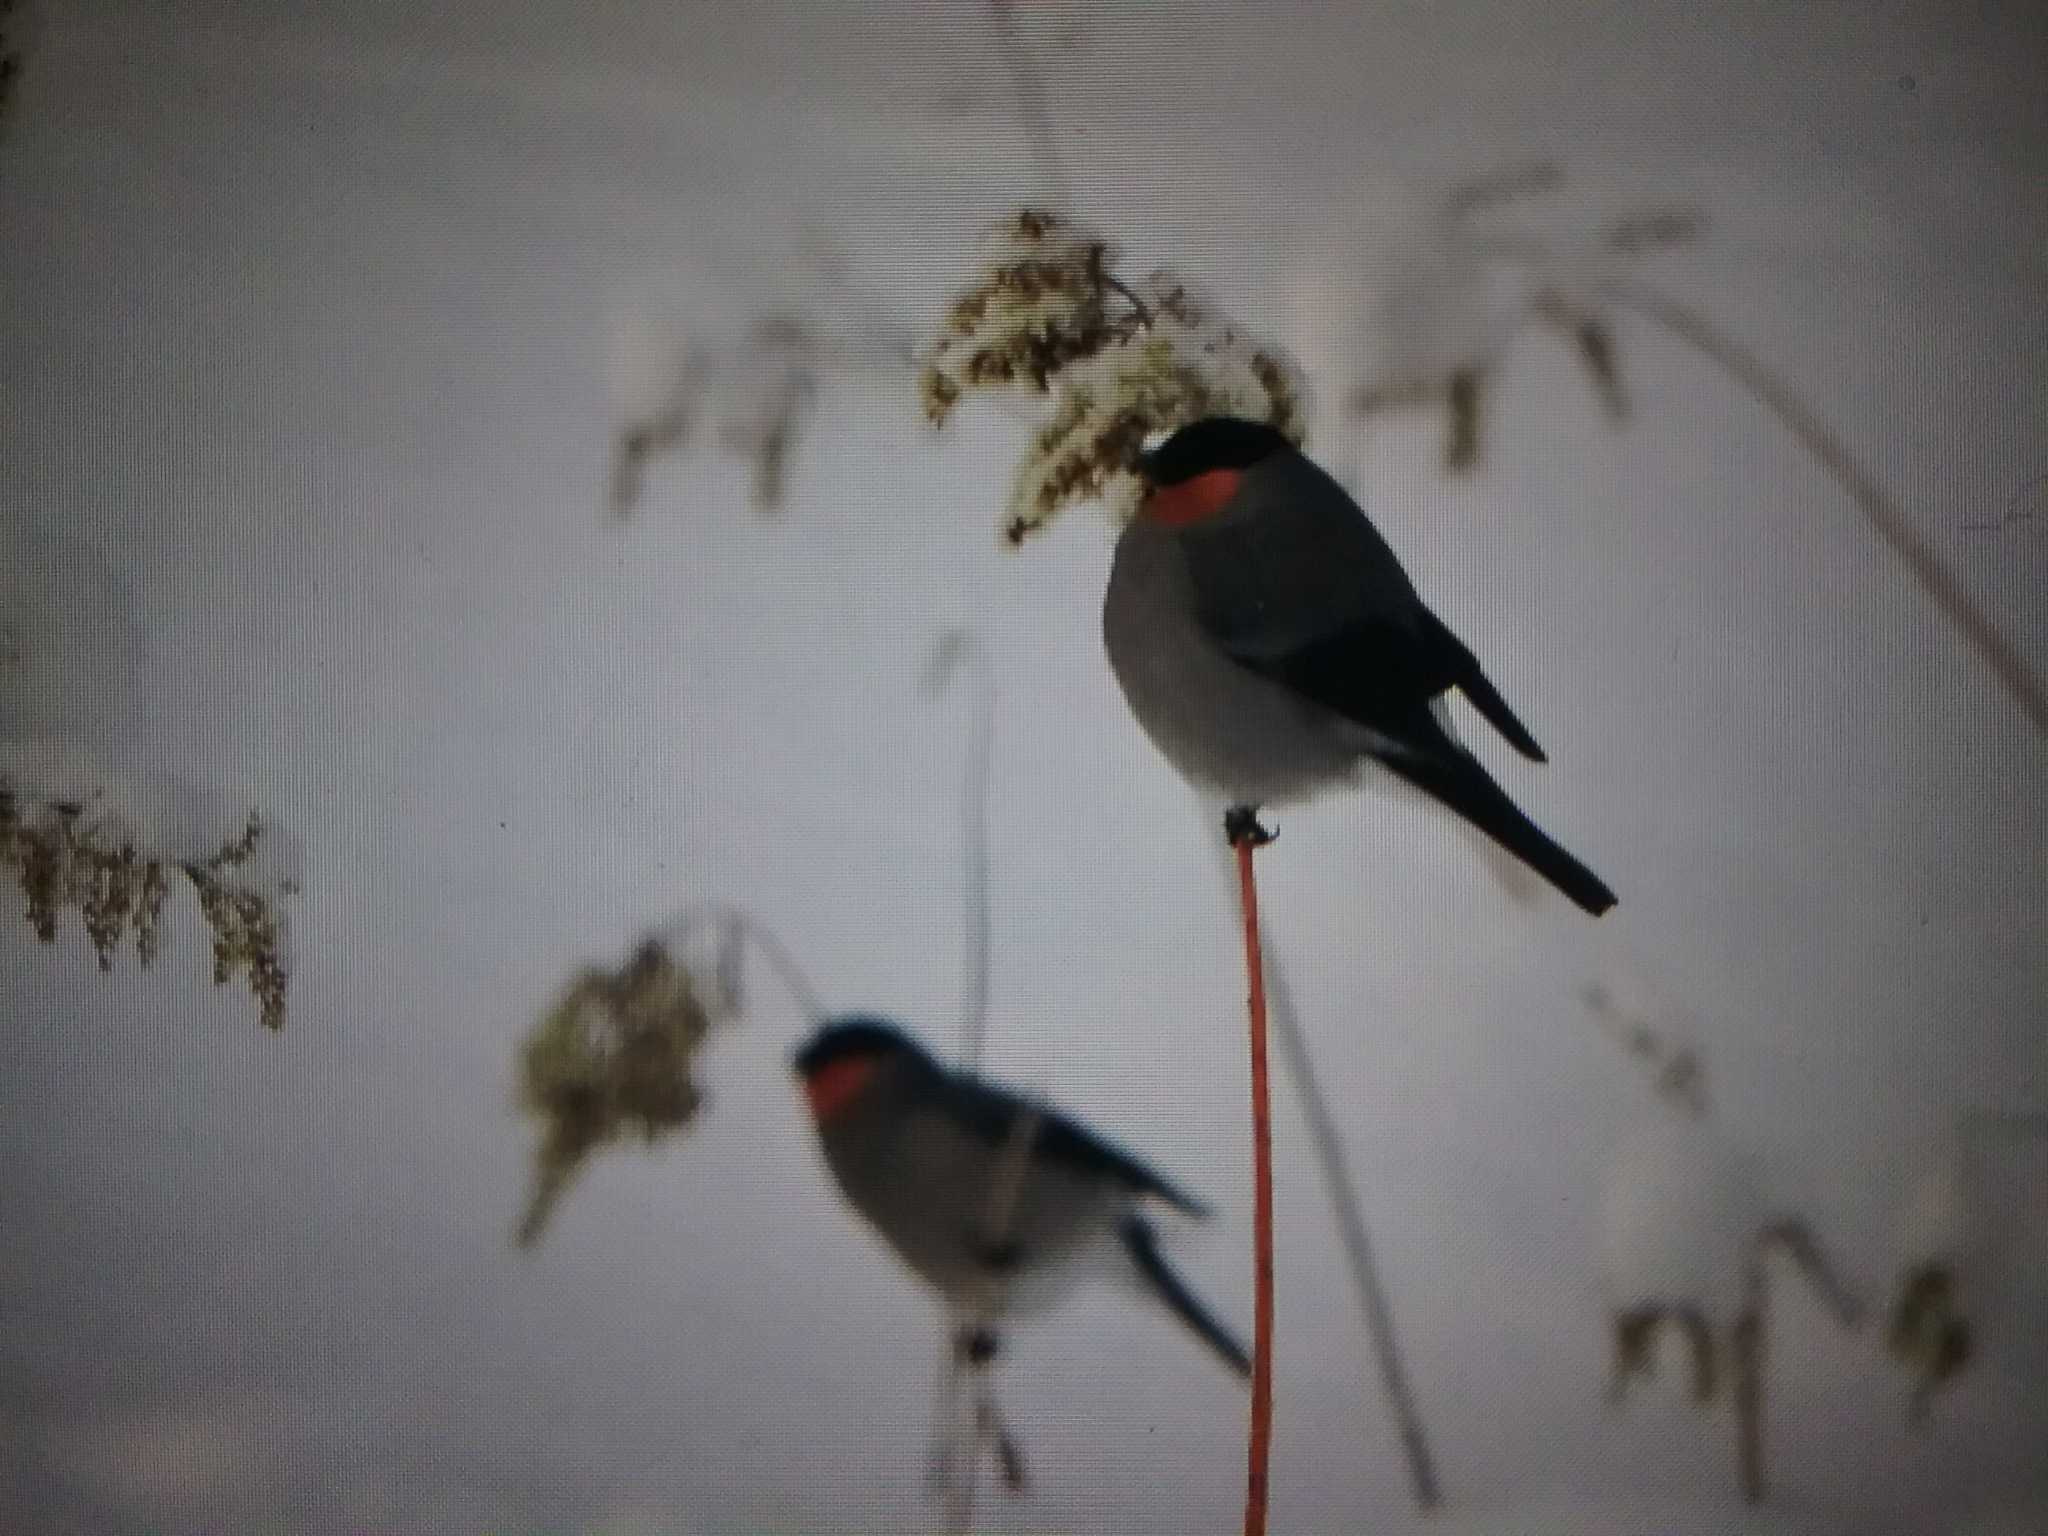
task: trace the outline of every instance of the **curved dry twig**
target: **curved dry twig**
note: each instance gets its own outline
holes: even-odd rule
[[[969,1072],[978,1071],[985,1037],[990,987],[989,794],[996,695],[994,669],[985,646],[973,632],[957,628],[941,636],[927,673],[927,687],[934,692],[943,691],[963,668],[973,670],[976,684],[976,713],[970,737],[961,808],[964,870],[964,937],[962,1031],[962,1062]]]
[[[971,1532],[981,1450],[993,1447],[1010,1491],[1021,1492],[1026,1480],[1021,1449],[996,1405],[991,1377],[995,1354],[996,1326],[1002,1311],[1001,1281],[992,1273],[983,1276],[973,1295],[949,1318],[950,1352],[940,1395],[940,1409],[949,1439],[939,1455],[940,1464],[958,1472],[952,1483],[947,1530],[957,1536]],[[1029,1108],[1015,1118],[991,1180],[981,1229],[986,1251],[997,1251],[1009,1243],[1031,1154],[1042,1124],[1042,1114]],[[962,1376],[970,1376],[973,1390],[962,1398]],[[966,1423],[960,1421],[960,1404],[966,1404]],[[964,1445],[965,1455],[955,1462],[956,1448]]]
[[[1657,1025],[1639,1009],[1625,1006],[1604,982],[1591,982],[1581,989],[1581,998],[1598,1028],[1651,1073],[1651,1085],[1658,1098],[1689,1118],[1704,1119],[1710,1111],[1710,1100],[1704,1067],[1694,1046]]]
[[[949,1492],[948,1530],[970,1531],[982,1450],[993,1448],[1007,1488],[1020,1492],[1027,1480],[1022,1452],[996,1401],[991,1377],[996,1325],[1001,1313],[999,1286],[991,1275],[971,1302],[949,1321],[936,1400],[928,1482]],[[977,705],[962,786],[964,922],[962,1065],[969,1074],[980,1071],[990,994],[991,910],[989,891],[988,811],[996,690],[993,663],[977,634],[956,628],[941,635],[926,671],[926,687],[940,693],[964,670],[974,671]],[[986,1244],[992,1251],[1007,1243],[1041,1117],[1033,1111],[1019,1117],[992,1181],[983,1223]]]
[[[712,900],[691,905],[651,930],[648,938],[673,944],[680,952],[708,928],[717,931],[715,978],[726,993],[733,1011],[742,1007],[741,978],[737,966],[739,953],[738,940],[751,940],[804,1013],[808,1024],[821,1024],[828,1015],[819,997],[790,951],[766,922],[739,906]]]
[[[2048,737],[2048,687],[2007,635],[1983,612],[1901,510],[1895,506],[1852,454],[1757,357],[1698,313],[1638,279],[1609,278],[1601,291],[1616,301],[1629,306],[1713,362],[1764,405],[1845,491],[1882,541],[1900,559],[1916,582],[1983,660],[2041,736]]]
[[[1051,120],[1044,78],[1035,63],[1017,26],[1010,0],[989,0],[998,46],[1011,73],[1025,133],[1039,167],[1048,194],[1057,208],[1071,207],[1071,188]]]

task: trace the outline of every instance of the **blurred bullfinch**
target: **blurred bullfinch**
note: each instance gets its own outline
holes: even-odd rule
[[[1137,1283],[1241,1376],[1250,1371],[1246,1348],[1215,1319],[1166,1262],[1144,1204],[1155,1200],[1197,1219],[1208,1215],[1200,1203],[1118,1147],[1059,1111],[942,1064],[904,1031],[879,1018],[855,1015],[827,1021],[792,1057],[827,1164],[846,1198],[906,1264],[962,1315],[991,1295],[997,1316],[1043,1311],[1086,1275],[1109,1275]],[[1006,1219],[990,1224],[998,1201],[1008,1206]]]
[[[1616,905],[1609,887],[1524,815],[1454,734],[1444,697],[1454,687],[1523,757],[1542,763],[1546,756],[1464,645],[1423,603],[1390,547],[1343,488],[1270,426],[1239,418],[1211,417],[1180,428],[1132,458],[1145,487],[1141,506],[1117,540],[1103,608],[1103,636],[1112,670],[1136,719],[1162,755],[1195,788],[1228,797],[1235,828],[1245,828],[1257,806],[1297,801],[1357,777],[1372,763],[1463,818],[1593,916]]]

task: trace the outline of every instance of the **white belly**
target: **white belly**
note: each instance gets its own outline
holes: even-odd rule
[[[953,1303],[992,1302],[995,1315],[1037,1312],[1055,1304],[1094,1267],[1095,1254],[1123,1202],[1101,1181],[1081,1180],[1036,1160],[1026,1164],[998,1239],[1019,1246],[1024,1262],[995,1276],[987,1266],[992,1185],[1013,1166],[982,1142],[964,1134],[943,1115],[918,1110],[888,1129],[844,1123],[824,1131],[825,1151],[844,1192],[909,1268]],[[993,1280],[993,1295],[981,1290]]]
[[[1103,634],[1109,662],[1133,715],[1160,752],[1192,786],[1249,805],[1277,805],[1300,800],[1332,784],[1352,781],[1367,746],[1365,732],[1239,665],[1216,648],[1196,623],[1193,597],[1179,551],[1169,535],[1134,526],[1119,540],[1104,601]]]

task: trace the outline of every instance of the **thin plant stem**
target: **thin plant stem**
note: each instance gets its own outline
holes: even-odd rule
[[[958,1536],[970,1531],[980,1457],[992,1429],[997,1435],[994,1448],[1013,1491],[1022,1483],[1009,1475],[1022,1469],[1022,1455],[996,1409],[988,1379],[991,1362],[971,1359],[967,1342],[992,1331],[1001,1307],[994,1277],[984,1280],[952,1325],[956,1346],[951,1368],[954,1374],[941,1395],[947,1401],[957,1401],[960,1373],[973,1372],[973,1390],[964,1394],[968,1423],[963,1431],[955,1430],[965,1442],[965,1456],[959,1467],[947,1528]],[[1042,1116],[1035,1109],[1027,1109],[1013,1122],[990,1181],[982,1228],[984,1247],[992,1253],[1009,1240]]]
[[[976,712],[970,737],[961,806],[964,900],[963,940],[962,1062],[967,1072],[978,1072],[984,1044],[990,992],[991,914],[989,891],[989,797],[996,691],[993,668],[984,646],[972,632],[955,629],[940,637],[926,680],[933,691],[943,690],[963,668],[973,668],[976,684]]]
[[[989,0],[998,46],[1012,77],[1024,129],[1048,193],[1058,208],[1071,208],[1070,187],[1051,120],[1043,76],[1037,68],[1016,25],[1010,0]]]
[[[989,895],[988,804],[995,707],[994,672],[985,649],[973,632],[956,629],[942,635],[925,676],[929,690],[942,691],[965,666],[974,668],[978,686],[961,801],[964,899],[963,944],[962,1064],[967,1073],[978,1073],[985,1040],[989,995],[991,909]],[[942,1370],[936,1415],[948,1440],[933,1459],[945,1472],[935,1480],[952,1490],[948,1528],[964,1533],[971,1525],[981,1449],[992,1441],[1009,1487],[1019,1487],[1023,1459],[996,1406],[986,1364],[969,1361],[965,1341],[994,1322],[994,1297],[983,1296],[952,1326]],[[1006,1237],[1038,1117],[1032,1114],[1019,1121],[1026,1136],[1007,1156],[990,1188],[985,1224],[992,1246]],[[962,1399],[972,1422],[960,1419]],[[971,1370],[974,1380],[969,1392],[963,1379]]]
[[[965,1403],[965,1419],[956,1411],[952,1427],[956,1449],[954,1456],[955,1479],[947,1524],[948,1536],[971,1536],[978,1481],[980,1442],[973,1411],[979,1399],[973,1391],[956,1392],[955,1402]],[[964,1341],[958,1341],[964,1354]]]
[[[1028,1487],[1028,1472],[1017,1441],[1000,1409],[992,1388],[984,1378],[984,1390],[978,1412],[983,1437],[994,1449],[998,1466],[1007,1489],[1013,1493],[1023,1493]]]
[[[1392,1311],[1340,1135],[1316,1075],[1313,1060],[1292,996],[1278,943],[1261,925],[1261,955],[1271,1022],[1316,1157],[1379,1372],[1382,1395],[1395,1422],[1407,1464],[1413,1497],[1425,1513],[1442,1506],[1443,1493],[1432,1445],[1398,1342]],[[1234,883],[1235,866],[1226,848],[1221,871]]]
[[[1768,1231],[1758,1234],[1744,1263],[1743,1302],[1734,1327],[1734,1393],[1738,1440],[1738,1466],[1743,1496],[1752,1504],[1762,1502],[1766,1492],[1764,1402],[1764,1365],[1768,1278],[1765,1255],[1772,1236]]]
[[[1267,1528],[1272,1404],[1272,1367],[1275,1283],[1270,1095],[1267,1054],[1267,1017],[1254,868],[1255,838],[1240,834],[1235,840],[1248,985],[1251,1099],[1253,1141],[1255,1313],[1247,1481],[1243,1530],[1246,1536],[1263,1536]]]
[[[953,1486],[956,1448],[960,1442],[957,1409],[962,1374],[959,1364],[960,1347],[958,1329],[950,1323],[942,1333],[939,1376],[935,1387],[933,1420],[928,1450],[926,1480],[928,1493],[935,1495]]]
[[[1861,1301],[1822,1248],[1807,1223],[1799,1218],[1788,1218],[1772,1224],[1764,1233],[1764,1242],[1781,1250],[1804,1277],[1817,1297],[1844,1330],[1853,1332],[1860,1326],[1864,1311]]]
[[[1846,492],[1878,536],[1902,562],[1923,591],[1980,656],[2041,736],[2048,737],[2048,687],[2013,643],[1978,606],[1932,548],[1838,439],[1751,353],[1696,312],[1640,280],[1614,278],[1601,285],[1604,294],[1632,308],[1715,363],[1760,401]]]
[[[1104,271],[1102,278],[1103,285],[1123,298],[1131,307],[1133,314],[1140,326],[1149,330],[1155,321],[1150,308],[1139,295],[1124,282],[1113,274]]]
[[[1392,1313],[1338,1131],[1319,1086],[1312,1061],[1295,1012],[1279,953],[1270,935],[1261,936],[1272,1025],[1319,1164],[1379,1372],[1382,1392],[1395,1421],[1416,1503],[1425,1513],[1441,1506],[1443,1495],[1432,1447],[1399,1346]]]
[[[741,907],[715,902],[695,904],[659,926],[652,936],[681,947],[706,925],[715,925],[752,940],[813,1025],[827,1017],[818,994],[810,985],[798,963],[768,925]]]

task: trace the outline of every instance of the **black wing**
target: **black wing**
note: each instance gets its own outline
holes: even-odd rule
[[[1007,1090],[963,1073],[955,1073],[965,1122],[974,1136],[997,1149],[1006,1146],[1021,1112],[1035,1110],[1039,1118],[1033,1145],[1033,1155],[1089,1174],[1108,1177],[1134,1193],[1158,1197],[1191,1217],[1206,1219],[1208,1207],[1125,1150],[1057,1109],[1032,1103]]]
[[[1548,761],[1542,749],[1485,675],[1471,651],[1429,611],[1418,607],[1416,622],[1365,617],[1353,619],[1335,631],[1271,656],[1224,646],[1240,664],[1369,729],[1399,739],[1414,719],[1416,705],[1456,687],[1517,751],[1534,762]]]
[[[1410,722],[1402,739],[1416,743],[1415,747],[1375,756],[1380,765],[1446,806],[1494,840],[1589,914],[1597,917],[1616,904],[1616,897],[1598,876],[1548,836],[1516,806],[1476,759],[1444,734],[1425,706],[1417,712],[1421,718]]]

